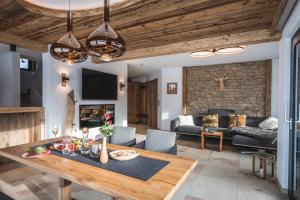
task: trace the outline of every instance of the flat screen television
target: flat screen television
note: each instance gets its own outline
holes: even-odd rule
[[[83,68],[82,71],[82,99],[85,100],[117,100],[117,95],[118,85],[117,87],[118,80],[118,76],[116,75],[92,70]]]

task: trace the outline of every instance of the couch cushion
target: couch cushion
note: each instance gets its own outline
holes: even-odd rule
[[[273,141],[277,136],[277,130],[271,130],[258,128],[252,127],[237,127],[230,130],[236,135],[242,135],[246,136],[260,139],[268,141]]]
[[[203,127],[201,126],[179,126],[176,128],[176,132],[186,133],[189,134],[196,135],[200,135],[200,134],[203,129]]]
[[[224,137],[228,138],[232,138],[231,130],[230,129],[225,127],[226,128],[221,127],[217,128],[213,128],[212,127],[208,128],[208,131],[210,131],[214,132],[212,131],[223,132],[224,133]]]
[[[242,146],[252,147],[256,148],[269,149],[277,149],[277,144],[276,142],[272,143],[272,141],[266,140],[250,137],[243,135],[235,135],[234,137],[233,135],[232,143],[233,145]]]
[[[245,115],[234,115],[230,114],[229,117],[228,128],[241,127],[242,127],[246,126],[247,118],[247,116]]]
[[[205,127],[213,127],[217,128],[219,124],[218,123],[218,114],[213,114],[215,115],[204,115],[203,118],[203,122],[202,126]]]
[[[194,121],[194,125],[197,126],[202,126],[203,122],[203,116],[202,115],[198,115],[193,117]]]
[[[259,123],[260,123],[266,119],[265,117],[251,117],[247,116],[246,126],[251,127],[258,127]]]
[[[259,124],[259,127],[265,129],[277,129],[278,127],[278,119],[274,117],[270,117],[266,119]]]
[[[227,128],[229,123],[229,116],[219,116],[218,122],[219,126],[219,127],[223,128]]]
[[[179,120],[179,125],[182,126],[189,125],[193,126],[194,124],[193,118],[192,115],[180,115],[178,116]]]

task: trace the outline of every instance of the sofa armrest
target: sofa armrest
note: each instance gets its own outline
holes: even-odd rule
[[[177,155],[177,145],[175,144],[168,153],[169,154]]]
[[[144,149],[145,147],[145,140],[141,142],[136,144],[137,145],[132,146],[132,147],[140,149]]]
[[[179,125],[179,118],[177,118],[172,120],[171,119],[170,128],[171,133],[172,132],[176,132],[176,129]]]

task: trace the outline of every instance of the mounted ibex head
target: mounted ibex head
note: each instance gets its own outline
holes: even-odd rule
[[[228,75],[226,74],[228,73],[226,73],[222,75],[218,75],[216,72],[215,75],[215,81],[219,81],[220,89],[220,91],[224,91],[225,87],[224,85],[224,81],[229,79]]]

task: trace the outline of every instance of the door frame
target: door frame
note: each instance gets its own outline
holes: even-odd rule
[[[289,198],[290,200],[294,200],[295,198],[294,193],[296,184],[295,169],[296,150],[297,134],[295,134],[296,129],[296,121],[299,120],[297,114],[298,109],[299,109],[296,101],[297,99],[297,79],[298,77],[296,65],[297,60],[297,56],[294,55],[298,52],[296,48],[299,43],[300,45],[300,27],[294,35],[293,34],[291,45],[291,58],[290,79],[290,107],[289,112],[290,110],[289,121],[289,168],[288,166],[289,171],[288,192]]]

